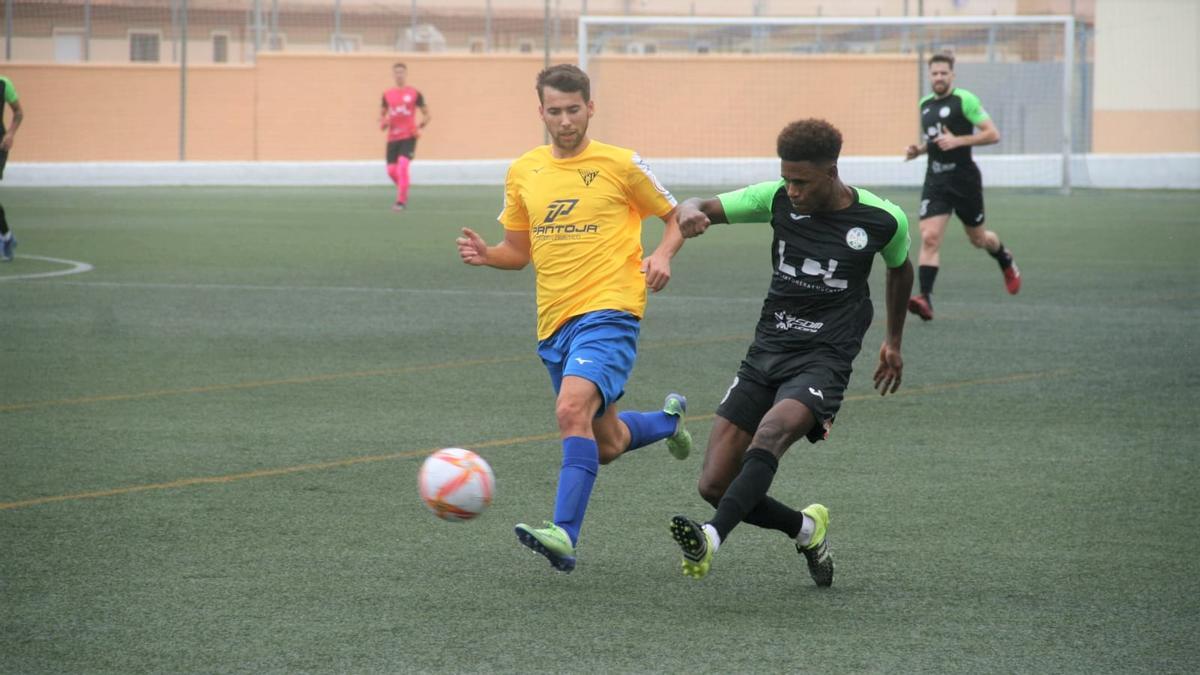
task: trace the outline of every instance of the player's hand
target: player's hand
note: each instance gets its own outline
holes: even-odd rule
[[[13,144],[14,138],[11,134],[5,134],[2,140],[0,140],[0,150],[6,151],[10,150]]]
[[[899,349],[892,347],[885,341],[880,350],[880,362],[874,374],[874,385],[881,395],[895,392],[900,387],[903,362]]]
[[[942,124],[941,131],[935,142],[942,151],[948,151],[964,145],[961,137],[956,136]]]
[[[681,206],[677,215],[677,221],[681,235],[685,238],[690,238],[698,236],[704,233],[711,224],[709,217],[699,209]]]
[[[488,247],[485,241],[473,230],[463,227],[461,236],[455,239],[460,257],[465,264],[472,265],[486,265],[488,261]]]
[[[665,288],[671,277],[669,257],[665,255],[653,254],[642,260],[641,270],[644,275],[647,287],[653,292],[657,292]]]
[[[909,161],[914,159],[921,154],[919,146],[913,144],[908,146],[906,150],[905,161]]]

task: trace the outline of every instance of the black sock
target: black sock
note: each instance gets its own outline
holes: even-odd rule
[[[1011,266],[1012,262],[1011,254],[1006,249],[1001,242],[996,252],[987,252],[997,261],[1002,269],[1006,269]]]
[[[794,510],[769,496],[765,496],[744,518],[744,522],[763,528],[781,531],[791,538],[795,538],[799,533],[803,525],[803,513]]]
[[[927,300],[931,299],[932,289],[939,270],[939,266],[919,265],[919,286],[921,294],[925,296]]]
[[[716,513],[710,522],[716,530],[723,541],[736,525],[764,499],[778,467],[778,461],[770,451],[759,448],[750,448],[744,457],[741,470],[730,485],[719,502]]]
[[[7,236],[10,230],[7,221],[5,212],[2,205],[0,205],[0,236]]]

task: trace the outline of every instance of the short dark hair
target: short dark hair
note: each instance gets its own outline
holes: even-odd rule
[[[787,125],[780,133],[777,140],[777,153],[783,161],[836,162],[840,154],[843,139],[839,130],[825,120],[812,118],[793,122]]]
[[[935,63],[941,62],[948,64],[949,68],[953,71],[955,62],[955,57],[951,54],[947,52],[939,52],[931,56],[928,61],[928,66],[932,66]]]
[[[546,68],[538,74],[536,86],[539,100],[544,102],[544,88],[548,86],[565,93],[580,92],[585,102],[590,101],[590,79],[584,71],[572,64],[557,64]]]
[[[399,67],[399,68],[403,68],[407,70],[407,65],[403,62],[397,62],[393,64],[393,69]]]

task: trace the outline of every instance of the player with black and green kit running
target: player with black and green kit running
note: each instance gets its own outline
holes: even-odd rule
[[[825,439],[842,404],[855,360],[874,313],[868,282],[874,260],[879,257],[886,267],[884,338],[873,382],[881,394],[892,393],[900,386],[902,372],[901,343],[907,303],[913,282],[907,217],[898,206],[867,191],[842,182],[837,165],[842,145],[842,134],[825,120],[807,119],[791,123],[776,137],[781,177],[703,200],[690,199],[679,206],[679,227],[684,237],[696,237],[716,223],[735,223],[770,231],[770,284],[755,331],[755,337],[717,409],[698,485],[699,494],[717,510],[707,522],[676,515],[670,523],[670,533],[683,552],[683,574],[697,579],[708,574],[714,554],[741,521],[785,534],[805,560],[815,584],[824,588],[833,584],[834,565],[828,538],[829,508],[817,502],[797,511],[767,494],[781,461],[792,444],[804,438],[814,443]]]
[[[0,178],[2,178],[4,169],[17,131],[23,121],[24,113],[16,91],[8,77],[0,75]],[[7,222],[6,215],[2,205],[0,205],[0,260],[9,261],[13,260],[13,251],[17,242]],[[5,128],[3,109],[5,103],[13,109],[13,115],[11,125]]]
[[[954,87],[954,57],[948,54],[935,54],[928,61],[932,92],[919,101],[923,143],[907,146],[906,161],[928,153],[928,162],[919,212],[922,243],[919,260],[918,279],[920,292],[909,300],[908,310],[927,322],[933,318],[932,291],[940,266],[940,246],[952,211],[959,217],[972,244],[987,251],[1000,265],[1007,292],[1015,295],[1021,288],[1021,274],[1011,255],[994,232],[985,226],[985,221],[981,173],[972,156],[972,146],[996,144],[1000,139],[999,132],[977,96],[964,89]]]

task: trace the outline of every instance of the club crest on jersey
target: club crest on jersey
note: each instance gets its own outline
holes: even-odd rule
[[[849,247],[855,250],[861,250],[866,247],[868,240],[867,232],[859,227],[854,227],[847,232],[846,237],[846,242]]]
[[[553,201],[548,206],[547,213],[543,223],[553,223],[558,217],[569,215],[578,203],[579,199],[562,199]]]
[[[599,173],[598,170],[591,170],[579,169],[578,171],[585,185],[586,186],[590,186]]]

